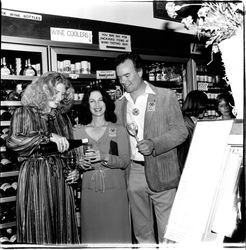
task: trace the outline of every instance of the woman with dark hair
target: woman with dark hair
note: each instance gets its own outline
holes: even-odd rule
[[[217,119],[233,119],[236,117],[233,112],[234,112],[234,101],[233,96],[229,93],[221,93],[223,94],[219,94],[216,99],[216,110],[219,115],[219,118]]]
[[[188,136],[186,140],[180,145],[178,147],[178,156],[181,173],[183,170],[185,162],[189,149],[194,130],[196,124],[198,120],[203,118],[206,111],[208,102],[208,98],[206,94],[204,92],[197,90],[193,90],[188,93],[182,107],[182,111],[185,124],[188,130]]]
[[[115,104],[110,98],[106,91],[98,87],[92,87],[85,95],[82,101],[79,118],[79,125],[74,128],[74,136],[76,139],[87,138],[92,146],[91,150],[83,152],[83,147],[80,147],[79,155],[81,156],[80,163],[83,169],[82,182],[81,217],[81,229],[82,243],[131,243],[131,234],[128,201],[126,187],[125,170],[128,166],[130,162],[129,144],[126,129],[122,126],[115,124],[116,120],[116,116],[114,112]]]
[[[66,182],[75,176],[76,171],[70,172],[67,178],[67,163],[66,158],[70,155],[68,138],[72,139],[72,127],[68,118],[65,120],[66,115],[61,107],[61,103],[65,99],[68,104],[72,98],[70,83],[64,75],[56,72],[48,72],[37,78],[25,88],[21,101],[23,106],[16,109],[12,117],[9,134],[6,143],[8,148],[16,152],[21,163],[19,174],[16,199],[17,233],[17,243],[57,244],[72,243],[79,243],[79,238],[75,214],[75,207],[72,187]],[[41,144],[45,144],[51,141],[55,143],[59,152],[55,153],[49,152],[41,152],[39,149]],[[65,101],[62,105],[65,107]]]

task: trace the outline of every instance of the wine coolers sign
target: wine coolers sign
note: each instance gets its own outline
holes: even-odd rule
[[[55,41],[72,42],[83,43],[92,44],[92,31],[82,30],[75,29],[59,28],[52,27],[51,26],[50,31],[51,40]]]

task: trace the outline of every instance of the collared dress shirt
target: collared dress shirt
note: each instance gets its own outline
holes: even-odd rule
[[[124,96],[127,100],[127,123],[131,123],[134,122],[138,127],[138,131],[137,136],[139,140],[143,140],[144,128],[145,113],[148,96],[150,94],[155,94],[155,92],[150,88],[149,84],[145,81],[146,86],[145,89],[144,93],[138,97],[137,98],[135,104],[130,94],[126,92],[123,94],[122,99]],[[136,139],[132,136],[130,134],[131,155],[131,159],[133,160],[140,161],[144,161],[144,156],[140,153],[139,152],[137,148],[137,143]]]

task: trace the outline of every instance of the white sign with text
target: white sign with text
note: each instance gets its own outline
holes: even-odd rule
[[[31,13],[16,11],[15,11],[4,9],[1,10],[1,15],[4,16],[13,17],[11,18],[16,18],[27,19],[37,21],[42,21],[42,15],[35,14]]]
[[[75,29],[59,28],[52,27],[51,26],[50,31],[51,40],[55,41],[72,42],[79,43],[83,43],[92,44],[92,31],[82,30]]]
[[[116,79],[116,74],[115,70],[97,70],[96,73],[96,78],[99,79]]]
[[[122,51],[131,52],[131,39],[130,35],[119,34],[115,33],[99,32],[99,48],[102,50],[109,50]]]

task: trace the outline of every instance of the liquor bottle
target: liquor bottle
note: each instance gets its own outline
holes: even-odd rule
[[[4,197],[13,196],[15,193],[14,187],[11,186],[11,184],[6,182],[7,183],[3,183],[0,187],[0,197]]]
[[[12,169],[12,163],[9,159],[2,157],[2,154],[1,157],[2,158],[0,164],[0,171],[2,172],[11,171]]]
[[[149,72],[148,70],[149,76],[149,81],[155,81],[155,65],[153,64],[152,63],[149,67]]]
[[[28,66],[27,65],[27,60],[25,60],[25,63],[21,69],[19,73],[20,75],[24,75],[24,71],[26,70]]]
[[[59,152],[58,151],[56,143],[52,142],[51,142],[44,144],[40,144],[38,152],[39,151],[41,153],[47,154]],[[73,149],[87,144],[88,142],[88,138],[85,138],[80,140],[68,139],[69,144],[69,148],[68,151]]]
[[[4,57],[3,56],[1,67],[1,75],[11,75],[12,73],[11,69],[7,66],[6,62],[6,58]]]
[[[15,234],[11,236],[9,240],[11,244],[12,243],[16,243],[17,239],[17,235]]]
[[[10,112],[7,110],[0,110],[0,120],[3,121],[9,121],[10,120],[12,116]]]
[[[36,70],[32,67],[30,60],[29,58],[27,61],[27,68],[26,66],[23,72],[23,75],[28,76],[36,76],[37,74]]]
[[[14,204],[10,203],[8,203],[5,205],[3,205],[3,202],[0,207],[0,224],[7,223],[13,221],[17,220],[16,219],[16,207],[14,202]]]
[[[8,227],[10,228],[3,228],[0,232],[0,243],[11,243],[15,242],[16,232],[16,230],[12,227]],[[10,240],[12,237],[12,242],[10,242]]]
[[[155,69],[156,73],[156,81],[161,81],[162,79],[162,70],[160,64],[161,63],[156,63],[156,71]]]

